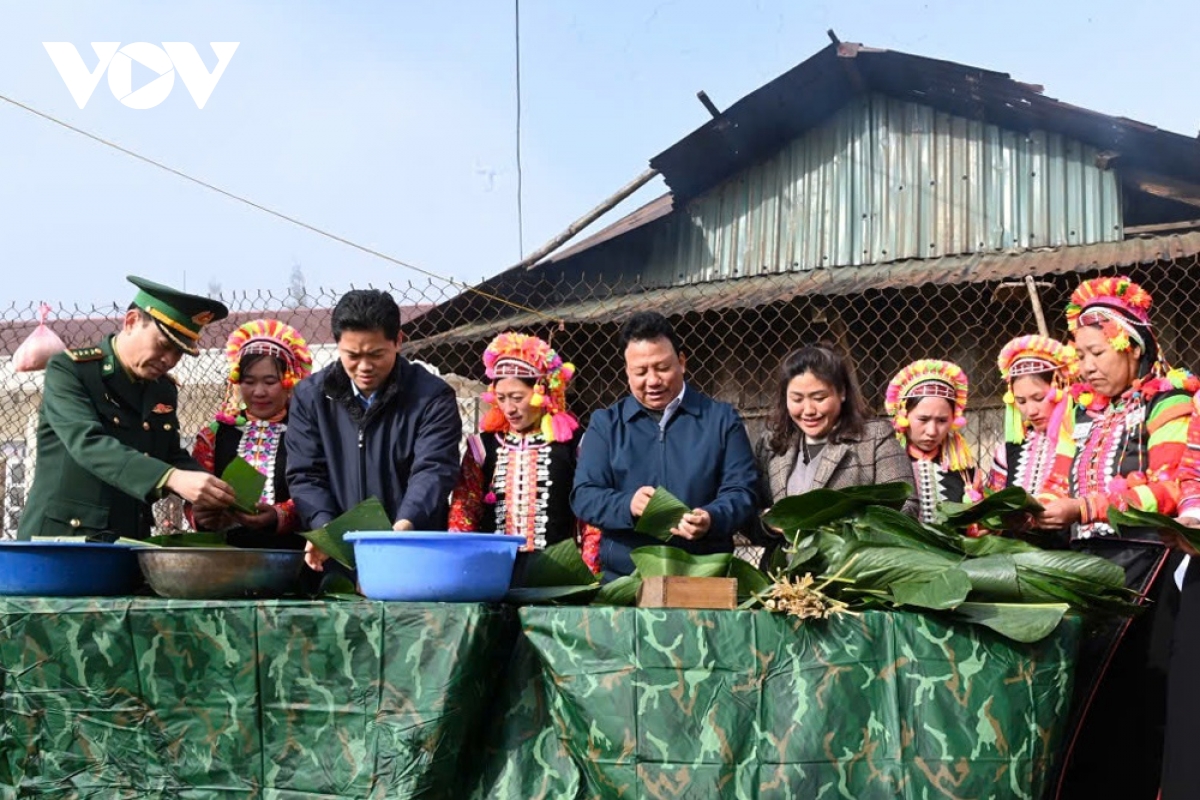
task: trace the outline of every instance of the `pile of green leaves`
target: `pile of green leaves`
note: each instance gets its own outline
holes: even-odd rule
[[[519,554],[521,563],[505,601],[522,605],[545,603],[573,603],[626,606],[633,605],[643,578],[661,576],[716,577],[731,577],[737,579],[739,600],[750,601],[769,588],[770,582],[765,574],[748,563],[730,553],[694,555],[675,547],[659,545],[635,549],[631,555],[636,568],[632,575],[619,577],[605,585],[585,564],[574,542],[566,540],[539,551]]]
[[[1106,559],[1083,553],[1045,550],[1017,539],[991,535],[973,539],[961,533],[974,523],[994,528],[1014,516],[1039,509],[1036,503],[1020,488],[1005,489],[972,506],[946,505],[939,524],[924,524],[896,510],[910,492],[904,483],[841,490],[820,489],[781,500],[763,516],[764,522],[782,533],[787,543],[773,554],[769,572],[781,579],[812,574],[828,596],[846,604],[851,610],[905,608],[935,612],[987,627],[1017,641],[1034,642],[1050,634],[1069,610],[1091,613],[1134,613],[1134,594],[1124,588],[1124,570]]]

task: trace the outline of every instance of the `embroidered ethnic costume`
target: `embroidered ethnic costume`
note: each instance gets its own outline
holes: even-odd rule
[[[1074,454],[1071,433],[1074,417],[1074,403],[1067,389],[1077,373],[1077,358],[1073,347],[1043,336],[1031,335],[1014,338],[1002,350],[998,358],[998,368],[1008,388],[1004,396],[1005,410],[1005,441],[997,445],[987,487],[993,492],[1010,486],[1017,486],[1034,495],[1040,494],[1060,458],[1065,462],[1058,469],[1068,468]],[[1013,382],[1024,376],[1040,376],[1049,382],[1055,405],[1044,430],[1038,430],[1024,419],[1016,405],[1012,389]],[[1065,440],[1067,446],[1059,450],[1060,439]]]
[[[1106,523],[1108,508],[1126,509],[1132,507],[1174,516],[1180,500],[1179,466],[1187,448],[1189,419],[1194,411],[1191,397],[1200,387],[1200,381],[1184,370],[1169,368],[1159,351],[1149,321],[1150,295],[1126,277],[1108,277],[1085,281],[1073,294],[1067,309],[1068,328],[1073,332],[1080,326],[1097,326],[1104,332],[1114,350],[1123,351],[1135,346],[1145,353],[1156,355],[1147,372],[1136,379],[1119,397],[1108,398],[1079,382],[1070,391],[1077,408],[1072,442],[1078,453],[1066,470],[1058,465],[1046,488],[1049,495],[1077,498],[1082,515],[1075,536],[1083,538],[1114,533]]]
[[[893,419],[893,425],[912,462],[921,521],[933,522],[938,504],[946,501],[961,502],[965,499],[971,501],[979,498],[974,476],[975,459],[961,431],[966,426],[965,411],[967,401],[969,381],[964,371],[954,363],[933,359],[923,359],[911,363],[893,378],[886,391],[886,409]],[[936,453],[926,453],[911,445],[908,440],[909,422],[906,409],[907,400],[938,396],[949,401],[953,410],[951,429],[945,441]]]
[[[247,355],[258,354],[276,358],[284,365],[280,383],[289,391],[312,371],[312,356],[304,339],[293,327],[277,320],[262,319],[246,323],[232,333],[226,344],[225,355],[228,366],[226,395],[214,421],[199,432],[192,454],[207,471],[220,474],[235,455],[243,458],[268,478],[259,505],[274,507],[278,520],[276,531],[281,534],[296,531],[299,521],[293,502],[287,494],[280,461],[286,429],[286,409],[272,419],[260,419],[249,414],[240,392],[240,371],[242,360]]]
[[[570,494],[581,432],[577,421],[566,408],[565,391],[575,369],[539,338],[511,332],[495,337],[482,357],[491,386],[482,398],[493,405],[481,422],[482,435],[469,437],[458,484],[451,498],[449,530],[469,532],[502,532],[524,538],[523,551],[539,550],[568,538],[578,542],[585,562],[595,572],[599,567],[599,529],[578,522],[570,508]],[[534,382],[530,403],[542,411],[541,421],[533,432],[519,433],[511,430],[507,418],[496,405],[495,383],[504,378],[519,378]]]

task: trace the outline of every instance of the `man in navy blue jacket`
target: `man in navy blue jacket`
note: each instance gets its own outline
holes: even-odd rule
[[[602,528],[600,558],[606,579],[631,573],[635,569],[629,554],[636,548],[661,542],[632,530],[657,486],[663,486],[692,508],[674,530],[670,544],[696,554],[732,551],[732,535],[748,523],[756,510],[757,471],[748,435],[736,409],[685,385],[686,358],[668,320],[656,312],[634,314],[623,330],[622,341],[630,394],[609,408],[594,412],[582,442],[572,494],[572,507],[579,519]]]
[[[400,357],[400,312],[394,298],[379,290],[353,290],[340,298],[332,313],[332,329],[340,360],[298,384],[291,400],[285,440],[288,488],[306,529],[318,528],[371,496],[379,499],[393,521],[394,530],[445,530],[449,495],[456,481],[462,427],[454,392],[442,379]],[[327,555],[308,544],[305,561],[320,571]]]

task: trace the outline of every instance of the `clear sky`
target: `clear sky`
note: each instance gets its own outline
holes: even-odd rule
[[[426,269],[474,283],[520,260],[516,204],[514,21],[513,0],[454,2],[82,2],[1,0],[0,5],[0,93],[228,189]],[[530,252],[647,167],[647,161],[708,119],[694,92],[702,88],[722,108],[826,46],[831,26],[843,40],[976,65],[1045,86],[1047,96],[1194,136],[1200,126],[1200,49],[1194,39],[1200,12],[1197,0],[986,2],[974,0],[692,0],[596,2],[521,0],[524,249]],[[40,300],[86,306],[125,301],[131,290],[122,277],[133,272],[198,291],[285,290],[294,264],[300,264],[311,291],[426,279],[317,236],[148,167],[0,101],[0,307]],[[138,111],[120,104],[103,78],[85,108],[79,110],[43,46],[44,41],[72,42],[90,70],[97,64],[89,42],[192,42],[210,70],[217,61],[208,42],[241,42],[203,111],[198,109],[177,75],[172,93],[157,107]],[[626,211],[665,190],[657,180],[621,207]],[[155,76],[135,64],[132,89]]]

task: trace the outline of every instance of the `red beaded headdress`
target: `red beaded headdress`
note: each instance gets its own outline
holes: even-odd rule
[[[909,425],[905,407],[909,399],[927,397],[941,397],[950,401],[954,414],[950,433],[942,447],[941,460],[944,467],[954,470],[968,469],[974,466],[974,457],[961,431],[966,425],[965,413],[969,386],[968,377],[960,367],[951,362],[933,359],[923,359],[911,363],[898,373],[889,384],[885,397],[887,411],[893,418],[893,425],[901,441],[907,444],[907,432]]]
[[[483,359],[487,376],[491,381],[489,389],[481,398],[486,402],[495,404],[495,382],[504,378],[524,378],[535,382],[531,403],[544,411],[541,426],[542,434],[550,441],[569,442],[579,427],[577,419],[566,409],[566,388],[575,371],[574,365],[567,363],[541,338],[513,332],[505,332],[493,339],[484,352]],[[494,405],[481,422],[481,429],[487,432],[503,432],[509,429],[508,421]]]
[[[240,370],[243,357],[252,354],[260,354],[279,359],[284,366],[281,382],[289,391],[301,380],[312,373],[312,355],[305,340],[295,328],[278,320],[270,319],[259,319],[245,323],[230,334],[225,347],[225,355],[228,366],[226,396],[221,410],[217,416],[219,421],[235,424],[242,420],[244,407],[238,388],[241,378]]]
[[[1147,344],[1137,326],[1144,328],[1149,332],[1150,326],[1149,312],[1152,305],[1152,296],[1126,276],[1096,278],[1082,282],[1073,293],[1066,309],[1068,331],[1073,333],[1080,325],[1097,325],[1103,330],[1115,350],[1122,351],[1128,349],[1132,341],[1144,350]]]
[[[1005,404],[1005,440],[1019,445],[1024,441],[1026,424],[1016,406],[1011,384],[1017,378],[1028,375],[1051,373],[1050,381],[1057,403],[1046,430],[1055,438],[1064,420],[1069,422],[1073,417],[1073,403],[1065,391],[1078,373],[1078,359],[1074,347],[1041,335],[1026,335],[1010,340],[1000,352],[997,362],[1002,377],[1010,387],[1003,397]]]

